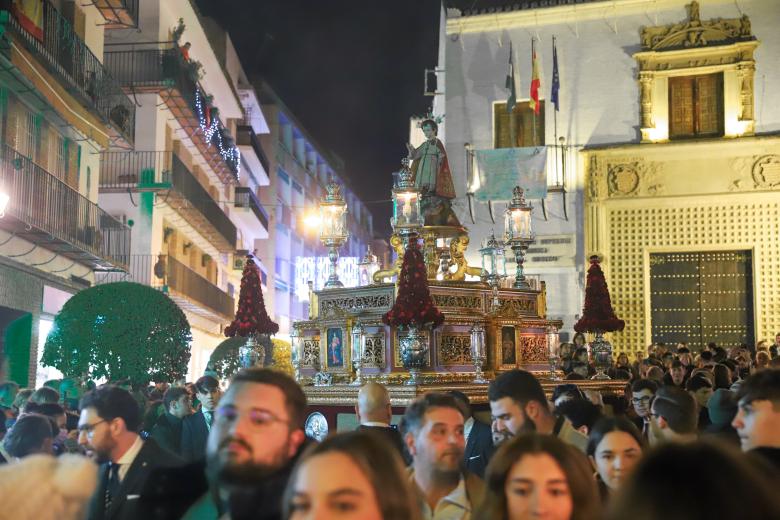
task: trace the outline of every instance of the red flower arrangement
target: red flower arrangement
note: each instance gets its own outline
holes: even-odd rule
[[[264,299],[262,294],[259,270],[253,259],[253,255],[248,255],[242,275],[238,308],[235,319],[225,330],[225,335],[229,337],[240,336],[245,337],[255,334],[276,334],[280,327],[268,316],[264,303]]]
[[[391,310],[382,316],[382,322],[389,326],[402,327],[416,326],[420,328],[429,326],[434,329],[444,322],[444,315],[434,304],[430,295],[427,280],[427,273],[423,257],[416,242],[412,240],[405,252],[403,262],[399,276],[399,285],[397,298]]]
[[[590,257],[591,264],[587,275],[585,299],[582,318],[574,325],[574,330],[578,332],[610,332],[624,330],[625,322],[617,317],[612,307],[611,300],[603,272],[599,265],[601,260],[596,255]]]

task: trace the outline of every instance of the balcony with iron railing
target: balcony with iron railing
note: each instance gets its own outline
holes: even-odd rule
[[[101,13],[107,23],[103,26],[107,29],[124,28],[133,28],[138,26],[139,14],[139,6],[140,0],[94,0],[95,5]]]
[[[108,272],[96,273],[96,284],[124,281],[129,281],[144,284],[164,291],[184,310],[209,318],[230,319],[235,315],[235,299],[181,261],[169,255],[139,255],[126,256],[127,272]]]
[[[265,176],[269,176],[269,162],[267,157],[263,150],[258,137],[255,132],[252,126],[245,123],[237,126],[236,133],[236,144],[241,147],[247,147],[257,158],[264,171]]]
[[[247,187],[236,187],[235,192],[235,207],[238,209],[242,209],[251,210],[259,222],[267,232],[268,228],[268,215],[259,199],[251,188]]]
[[[0,227],[12,231],[15,235],[63,256],[98,269],[123,269],[130,250],[130,229],[107,213],[76,190],[6,144],[1,144],[0,149],[0,191],[8,195],[9,201],[4,216],[0,220]]]
[[[127,91],[158,93],[172,114],[187,133],[210,166],[224,183],[236,183],[240,167],[240,160],[235,143],[218,117],[211,119],[211,115],[219,112],[208,106],[208,97],[197,83],[199,64],[184,58],[181,50],[174,41],[137,44],[106,44],[105,60],[106,66]]]
[[[103,151],[101,157],[100,192],[106,193],[149,191],[158,192],[160,202],[167,204],[175,210],[222,252],[231,252],[235,250],[237,234],[236,228],[220,206],[176,154],[169,151]]]
[[[132,145],[134,139],[135,121],[135,105],[123,91],[106,68],[76,33],[73,27],[48,0],[44,0],[39,4],[42,11],[42,25],[38,27],[18,15],[14,4],[10,6],[10,10],[0,10],[0,31],[5,29],[53,75],[62,83],[66,91],[75,97],[82,105],[95,114],[115,132],[117,137]],[[6,7],[11,2],[3,2],[0,6]]]

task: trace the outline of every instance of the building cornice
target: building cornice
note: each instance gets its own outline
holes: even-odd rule
[[[652,3],[645,0],[607,0],[599,2],[567,5],[482,14],[470,16],[448,17],[446,24],[446,35],[491,32],[531,26],[535,27],[598,20],[610,21],[619,17],[637,15],[650,17],[647,25],[653,25],[652,20],[653,13],[673,9],[684,9],[691,0],[656,0]],[[729,0],[709,0],[707,4],[734,4]]]

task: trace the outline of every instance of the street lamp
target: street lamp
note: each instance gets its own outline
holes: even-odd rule
[[[416,235],[418,228],[422,227],[424,223],[421,212],[420,203],[420,189],[416,187],[413,181],[413,175],[409,167],[409,159],[405,157],[402,161],[402,167],[398,174],[398,180],[397,184],[393,189],[393,216],[391,220],[391,225],[393,229],[404,241],[404,248],[408,247],[409,241],[412,237]]]
[[[498,294],[498,287],[502,278],[506,277],[506,261],[504,251],[504,244],[495,238],[494,234],[491,231],[491,235],[484,241],[483,247],[479,250],[482,260],[483,275],[486,279],[493,291],[493,299],[492,306],[493,310],[497,310],[500,305]]]
[[[338,250],[349,237],[346,224],[347,205],[341,194],[341,186],[331,181],[326,187],[327,192],[320,204],[320,239],[325,246],[329,248],[329,258],[330,262],[329,277],[323,288],[334,288],[343,287],[343,283],[339,280],[337,272]]]
[[[505,235],[506,241],[514,253],[517,266],[514,284],[514,288],[523,289],[530,289],[530,285],[525,276],[523,270],[524,257],[526,252],[535,239],[532,229],[532,221],[531,216],[532,206],[526,202],[523,189],[517,186],[513,190],[513,197],[505,212]]]
[[[359,286],[365,286],[373,284],[373,274],[380,270],[380,265],[377,256],[372,253],[370,245],[368,245],[366,254],[358,264],[359,280]]]
[[[364,329],[361,323],[358,321],[352,326],[352,336],[351,353],[352,363],[355,370],[355,378],[351,384],[357,386],[363,386],[362,373],[362,368],[364,336]]]

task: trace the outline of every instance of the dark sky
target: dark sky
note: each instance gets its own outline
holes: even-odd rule
[[[392,172],[397,170],[406,151],[409,116],[425,114],[433,99],[423,95],[424,69],[436,67],[440,0],[222,0],[198,2],[204,13],[218,20],[230,34],[247,74],[268,81],[314,139],[340,156],[346,162],[346,172],[359,196],[366,201],[374,216],[375,229],[385,234],[389,232],[390,202],[390,196]]]

